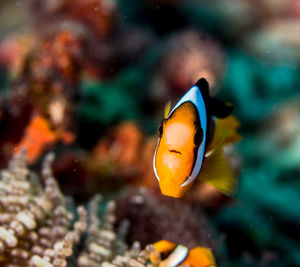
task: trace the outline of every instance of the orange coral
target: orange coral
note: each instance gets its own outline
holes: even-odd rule
[[[83,40],[80,36],[70,31],[63,30],[63,31],[58,32],[53,41],[51,45],[51,50],[53,58],[54,63],[58,69],[62,72],[63,76],[68,80],[73,83],[77,81],[76,73],[78,65],[82,61]]]
[[[71,133],[61,133],[57,131],[52,130],[48,121],[44,118],[39,115],[35,115],[27,127],[24,135],[22,139],[15,149],[15,152],[18,153],[21,147],[26,148],[27,152],[27,159],[28,163],[34,163],[47,148],[51,147],[60,139],[67,143],[73,142],[74,138]]]
[[[51,130],[48,122],[43,118],[39,116],[34,116],[30,123],[27,127],[24,135],[20,143],[17,145],[16,149],[17,153],[21,147],[25,147],[27,150],[27,156],[28,162],[33,163],[39,156],[44,150],[45,146],[49,146],[53,144],[56,140],[56,134]]]
[[[95,0],[77,0],[73,1],[68,1],[67,4],[71,16],[84,23],[92,29],[95,33],[97,35],[101,37],[107,37],[111,31],[115,20],[115,13],[116,7],[113,1],[101,0],[103,1]]]
[[[77,21],[84,25],[98,37],[105,38],[109,36],[114,26],[116,19],[116,2],[109,0],[61,0],[57,1],[49,0],[43,1],[35,1],[39,11],[44,15],[40,20],[45,20],[45,17],[56,21],[60,19],[61,15],[65,19]]]
[[[92,156],[90,156],[87,162],[88,168],[94,171],[103,173],[106,169],[106,175],[113,177],[120,177],[135,184],[141,185],[152,186],[156,185],[156,180],[153,172],[152,161],[156,143],[155,138],[147,138],[142,132],[135,122],[128,121],[112,129],[104,138],[99,141],[94,150]]]
[[[99,142],[94,151],[95,156],[100,159],[105,158],[109,158],[118,164],[133,165],[139,162],[139,151],[141,146],[142,140],[142,135],[141,131],[135,123],[131,122],[126,122],[117,127],[111,134],[110,138],[103,139]]]
[[[3,41],[1,45],[0,46],[0,63],[5,65],[6,67],[10,69],[10,73],[12,77],[14,77],[19,76],[22,71],[23,71],[27,54],[33,44],[34,41],[32,36],[28,35],[29,36],[21,36],[15,35],[17,36],[12,36]]]
[[[203,36],[199,32],[191,30],[187,30],[175,34],[162,61],[162,75],[169,85],[181,93],[186,91],[186,88],[190,88],[195,83],[199,77],[206,77],[214,93],[216,85],[222,74],[225,63],[225,58],[219,45],[213,40]]]

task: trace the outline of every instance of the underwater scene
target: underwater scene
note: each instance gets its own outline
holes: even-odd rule
[[[0,0],[0,267],[30,266],[35,267],[236,267],[300,267],[300,0]]]

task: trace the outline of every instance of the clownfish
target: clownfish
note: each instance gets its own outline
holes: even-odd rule
[[[170,112],[170,104],[167,104],[165,111],[165,116],[159,127],[159,137],[153,160],[153,166],[155,175],[158,181],[162,194],[173,197],[179,198],[190,188],[194,180],[198,177],[204,182],[211,185],[224,194],[230,196],[236,192],[237,188],[237,179],[233,177],[233,172],[223,154],[223,145],[235,142],[239,140],[241,136],[236,131],[240,124],[235,117],[230,115],[233,109],[232,104],[223,102],[209,96],[209,85],[205,78],[201,78],[179,101]]]
[[[162,240],[153,244],[155,251],[150,254],[150,260],[154,263],[157,257],[156,252],[160,253],[160,259],[162,254],[167,254],[167,257],[161,260],[158,267],[174,267],[178,266],[201,267],[216,267],[216,263],[212,252],[209,248],[203,247],[196,247],[190,250],[187,247],[170,242],[166,240]]]

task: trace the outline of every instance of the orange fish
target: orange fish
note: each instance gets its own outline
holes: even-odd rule
[[[240,139],[240,135],[236,131],[239,126],[239,122],[234,117],[230,115],[233,109],[232,105],[213,98],[209,98],[209,84],[203,77],[186,93],[170,112],[170,104],[165,108],[165,116],[159,128],[159,138],[153,160],[153,168],[161,190],[162,194],[173,197],[181,197],[191,186],[194,180],[198,177],[203,181],[213,186],[218,190],[227,195],[231,195],[235,193],[237,188],[237,179],[234,178],[232,171],[223,154],[223,145],[234,142]]]
[[[164,259],[160,262],[159,267],[174,267],[182,265],[192,267],[217,267],[212,252],[209,248],[203,247],[197,247],[191,250],[181,245],[177,245],[173,243],[166,240],[162,240],[157,242],[153,245],[156,251],[160,253],[169,253],[168,257]],[[155,263],[155,251],[150,256],[150,260]]]

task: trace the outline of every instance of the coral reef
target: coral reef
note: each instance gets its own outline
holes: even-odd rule
[[[61,141],[66,144],[74,142],[73,125],[74,110],[70,103],[76,99],[79,80],[79,76],[82,59],[82,37],[74,32],[60,31],[39,41],[34,39],[32,45],[23,58],[18,58],[14,61],[24,61],[18,64],[22,66],[18,76],[14,78],[11,84],[11,88],[5,98],[5,104],[2,106],[4,115],[0,120],[1,124],[6,125],[5,129],[1,134],[1,154],[4,167],[7,160],[14,151],[17,146],[25,146],[31,156],[31,149],[34,156],[29,157],[30,163],[34,163],[39,159],[40,155],[55,144]],[[49,142],[38,142],[37,140],[43,139],[43,132],[37,133],[35,137],[26,138],[28,130],[32,132],[38,127],[32,125],[37,115],[42,119],[49,129],[48,131],[57,132],[58,136]],[[30,139],[30,145],[23,139]],[[11,124],[13,120],[17,124]],[[35,129],[27,130],[31,127]]]
[[[108,38],[111,35],[116,23],[117,7],[115,2],[103,0],[79,0],[73,1],[67,0],[57,1],[49,0],[43,1],[35,0],[33,6],[33,12],[37,12],[38,16],[35,16],[35,26],[40,30],[46,31],[45,29],[53,26],[47,21],[51,20],[54,24],[61,23],[66,20],[70,21],[79,22],[89,29],[93,34],[102,39]],[[42,21],[42,27],[40,26]]]
[[[73,217],[72,213],[67,209],[67,200],[62,194],[57,183],[53,177],[50,165],[53,159],[51,154],[46,158],[42,172],[42,179],[44,184],[44,188],[29,171],[26,166],[25,152],[23,151],[11,160],[7,169],[1,172],[1,193],[0,197],[1,205],[1,222],[0,231],[1,257],[0,261],[2,266],[66,266],[66,258],[72,254],[73,246],[78,242],[81,235],[86,227],[86,210],[82,207],[78,208],[79,219],[74,224],[73,229],[71,229],[71,224]]]
[[[189,248],[192,248],[199,245],[209,247],[215,248],[218,242],[214,235],[213,230],[208,226],[207,217],[199,208],[193,207],[176,199],[169,198],[153,193],[145,188],[137,190],[132,190],[118,199],[116,212],[119,222],[125,219],[129,220],[131,227],[130,226],[127,241],[132,244],[135,240],[139,240],[143,246],[157,241],[161,239],[165,239],[174,243],[179,243]]]
[[[150,254],[155,251],[153,246],[151,245],[146,246],[145,250],[141,251],[139,242],[134,242],[131,248],[128,249],[124,239],[122,240],[127,231],[127,224],[124,220],[119,229],[119,233],[117,233],[112,229],[116,219],[115,213],[116,205],[115,201],[110,201],[107,205],[105,214],[101,223],[98,216],[98,208],[101,197],[96,195],[90,203],[89,210],[89,226],[87,232],[87,237],[85,241],[85,245],[83,250],[80,254],[78,260],[78,265],[81,267],[95,266],[110,267],[116,266],[117,267],[125,266],[139,267],[146,266],[146,261],[149,260]],[[158,266],[159,261],[157,261],[153,266]]]
[[[89,203],[88,214],[84,207],[80,206],[77,208],[78,218],[74,223],[74,208],[71,203],[62,193],[52,173],[51,165],[55,154],[48,154],[44,162],[40,177],[29,171],[26,165],[26,156],[23,150],[12,158],[7,169],[1,171],[0,192],[1,213],[0,220],[0,260],[1,266],[17,266],[58,267],[73,266],[86,267],[90,266],[113,267],[139,267],[146,266],[159,267],[163,256],[151,245],[146,245],[143,251],[139,241],[134,241],[129,249],[125,239],[128,232],[129,222],[133,226],[137,224],[141,227],[146,225],[148,221],[143,221],[131,211],[137,209],[132,201],[127,208],[130,221],[123,219],[118,219],[119,223],[117,230],[113,227],[117,220],[116,213],[117,203],[112,200],[108,202],[102,217],[98,214],[102,195],[95,195]],[[150,194],[144,191],[142,197],[141,193],[132,197],[139,198],[144,197],[148,206],[155,199]],[[155,213],[151,216],[157,220],[162,220],[162,214],[172,215],[165,206],[160,213]],[[177,232],[185,226],[186,219],[184,216],[180,223],[174,228],[168,231]],[[187,233],[187,240],[190,245],[195,245],[191,240],[191,234]],[[139,237],[144,244],[145,238],[134,234],[131,238]],[[178,205],[187,214],[191,211]],[[138,221],[134,222],[132,216],[136,216]],[[159,238],[159,234],[155,234],[153,238]],[[125,209],[123,205],[117,209]],[[172,238],[168,233],[165,237]],[[163,232],[168,228],[162,227]],[[145,213],[149,213],[148,207]],[[150,223],[148,227],[154,227]],[[194,233],[198,232],[195,227]],[[121,198],[119,205],[123,202]]]
[[[99,140],[94,147],[91,152],[81,153],[80,154],[73,151],[66,151],[57,157],[53,167],[55,175],[60,183],[62,189],[65,193],[70,194],[79,202],[86,201],[91,198],[93,194],[100,193],[105,196],[112,192],[116,193],[121,190],[125,186],[144,186],[154,188],[158,190],[158,184],[153,172],[152,160],[156,144],[156,138],[145,134],[135,121],[126,121],[108,130]]]
[[[66,0],[60,3],[51,1],[33,1],[32,12],[32,25],[33,31],[29,31],[25,36],[20,35],[10,36],[0,45],[0,64],[6,72],[8,81],[6,85],[7,93],[1,107],[0,123],[6,126],[0,137],[2,144],[0,148],[0,165],[4,167],[17,145],[27,146],[21,140],[26,128],[36,114],[40,116],[48,123],[51,130],[59,132],[59,137],[50,144],[37,144],[40,152],[29,163],[36,163],[41,155],[58,143],[71,144],[74,140],[77,134],[74,122],[75,113],[74,106],[79,101],[79,88],[82,82],[96,79],[98,81],[110,77],[141,55],[151,42],[150,38],[140,27],[115,29],[117,9],[116,3],[109,3],[109,1],[83,1],[79,0],[75,2]],[[103,95],[100,91],[100,106],[112,96],[116,100],[116,90],[109,94],[107,99],[102,99]],[[121,106],[116,105],[116,112],[112,111],[113,117],[117,117],[123,112],[119,111],[124,107],[121,102]],[[89,99],[88,94],[82,94],[82,105]],[[18,121],[19,127],[12,126],[10,121]],[[127,101],[128,97],[124,91],[123,95]],[[135,46],[130,45],[131,41],[135,41]],[[88,119],[93,119],[89,112]],[[32,147],[27,147],[28,152]],[[112,119],[109,115],[108,120]]]
[[[146,136],[136,122],[128,121],[114,127],[102,138],[99,141],[96,145],[91,155],[87,157],[85,166],[92,170],[100,172],[100,176],[106,176],[110,181],[120,179],[124,182],[126,181],[135,184],[152,186],[155,182],[155,181],[152,169],[152,158],[155,150],[156,140],[153,138]]]
[[[161,63],[161,69],[159,72],[163,81],[164,79],[169,88],[175,89],[179,94],[183,94],[189,88],[201,77],[206,77],[210,85],[211,90],[214,89],[212,93],[215,93],[224,69],[225,67],[225,56],[222,51],[217,42],[195,30],[184,30],[186,31],[179,32],[171,36]]]

